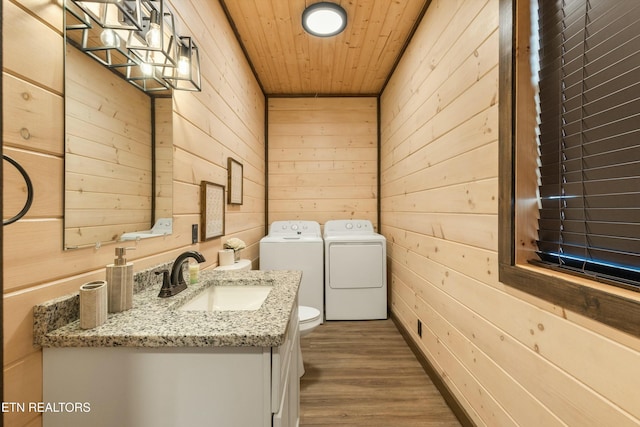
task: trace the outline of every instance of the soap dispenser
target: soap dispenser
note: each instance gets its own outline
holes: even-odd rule
[[[135,248],[116,247],[114,263],[106,266],[106,278],[108,290],[108,312],[113,313],[127,310],[132,308],[133,292],[133,263],[126,261],[126,250]]]

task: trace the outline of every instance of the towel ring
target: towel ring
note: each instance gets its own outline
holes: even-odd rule
[[[7,155],[3,154],[3,159],[7,161],[15,167],[20,173],[25,181],[27,188],[27,199],[24,206],[20,212],[15,216],[7,220],[3,220],[3,226],[11,224],[17,221],[26,215],[32,204],[34,192],[32,183],[25,169],[18,163],[13,159]]]

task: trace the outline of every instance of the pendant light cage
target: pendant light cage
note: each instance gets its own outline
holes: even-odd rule
[[[65,39],[104,66],[117,70],[119,75],[145,92],[152,92],[176,90],[193,91],[201,91],[201,79],[199,50],[191,36],[177,36],[174,17],[163,0],[65,0]]]
[[[178,67],[164,67],[163,77],[172,88],[177,90],[192,91],[201,91],[201,84],[200,63],[199,50],[192,37],[186,36],[180,36]]]

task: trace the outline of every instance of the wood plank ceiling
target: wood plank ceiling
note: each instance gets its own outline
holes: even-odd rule
[[[220,0],[266,95],[379,95],[430,0],[331,0],[344,8],[348,16],[346,30],[335,37],[325,38],[311,36],[304,31],[301,24],[301,15],[306,6],[319,2],[319,0]]]

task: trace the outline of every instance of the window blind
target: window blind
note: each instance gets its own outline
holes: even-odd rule
[[[540,0],[538,4],[539,52],[539,104],[540,202],[538,236],[538,255],[541,260],[556,267],[569,269],[591,276],[607,278],[636,287],[640,285],[640,0]]]

